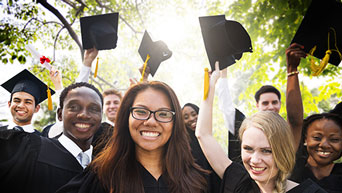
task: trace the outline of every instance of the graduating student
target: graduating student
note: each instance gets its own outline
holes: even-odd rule
[[[104,150],[91,164],[83,174],[76,177],[57,192],[77,192],[82,193],[94,192],[98,193],[105,192],[115,193],[120,192],[148,193],[161,192],[178,193],[201,192],[205,192],[206,188],[205,180],[202,173],[203,171],[194,161],[191,155],[189,142],[179,103],[175,93],[169,86],[164,83],[156,81],[137,83],[129,88],[122,100],[116,120],[114,134]]]
[[[24,132],[15,130],[4,130],[0,132],[0,149],[1,153],[0,160],[0,185],[3,192],[40,193],[53,193],[72,178],[83,171],[83,170],[92,159],[92,148],[91,144],[93,136],[98,129],[101,123],[103,101],[101,93],[93,86],[87,83],[76,83],[65,88],[61,94],[60,99],[60,106],[58,110],[58,116],[59,120],[63,121],[63,134],[58,138],[47,138]]]
[[[48,91],[51,95],[55,94],[53,90],[48,88],[46,84],[45,84],[39,79],[26,69],[24,69],[13,77],[6,81],[1,86],[11,93],[11,96],[8,105],[12,116],[12,120],[8,126],[4,126],[0,129],[13,129],[22,130],[29,133],[34,133],[40,135],[40,132],[34,129],[32,121],[33,115],[38,112],[40,108],[39,104],[48,98]]]
[[[328,192],[331,193],[335,193],[342,192],[342,163],[335,163],[342,155],[342,117],[332,113],[322,113],[320,114],[315,114],[311,115],[304,120],[303,132],[304,136],[304,145],[298,150],[296,163],[291,179],[296,182],[300,183],[309,178],[313,180]]]
[[[212,74],[210,80],[208,98],[202,101],[196,131],[197,136],[202,149],[210,164],[215,171],[222,179],[222,184],[221,193],[258,193],[262,192],[269,193],[275,192],[280,193],[288,192],[291,193],[304,192],[317,193],[319,192],[324,193],[325,191],[309,179],[299,185],[287,179],[295,163],[295,148],[293,135],[286,122],[278,113],[267,111],[261,111],[243,121],[239,131],[239,135],[241,142],[241,154],[243,165],[232,161],[227,157],[219,144],[212,135],[212,108],[215,90],[215,85],[219,75],[219,66],[217,63],[216,69]]]

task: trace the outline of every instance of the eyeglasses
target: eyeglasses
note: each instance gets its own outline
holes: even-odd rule
[[[150,118],[151,114],[154,114],[154,117],[157,121],[165,123],[170,122],[172,121],[175,114],[175,112],[168,110],[162,110],[152,111],[142,107],[131,107],[130,110],[132,117],[138,120],[147,120]]]

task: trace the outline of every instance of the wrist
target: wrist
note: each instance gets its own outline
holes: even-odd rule
[[[294,75],[298,75],[299,73],[298,69],[297,71],[288,72],[287,76],[289,77]]]

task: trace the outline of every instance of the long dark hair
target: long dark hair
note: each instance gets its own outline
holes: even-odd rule
[[[128,122],[130,114],[130,109],[137,95],[141,92],[149,88],[163,92],[169,98],[171,105],[171,110],[175,112],[174,122],[171,136],[169,140],[165,145],[162,160],[162,166],[163,174],[166,178],[170,193],[192,193],[205,192],[206,188],[206,181],[200,172],[204,171],[195,163],[191,153],[188,137],[182,115],[180,105],[175,93],[167,84],[157,81],[145,83],[140,83],[129,88],[122,100],[118,111],[113,135],[103,152],[94,160],[90,167],[97,174],[100,181],[109,192],[114,193],[143,193],[144,191],[141,177],[139,173],[139,164],[136,158],[135,148],[135,144],[130,135]]]

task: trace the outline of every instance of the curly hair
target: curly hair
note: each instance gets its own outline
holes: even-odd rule
[[[58,107],[62,109],[64,104],[65,97],[66,97],[70,90],[81,87],[87,87],[95,91],[99,96],[101,100],[101,106],[103,106],[103,97],[99,90],[94,86],[88,83],[84,82],[79,82],[72,84],[65,88],[63,90],[60,96],[60,101],[59,105],[61,105]]]

